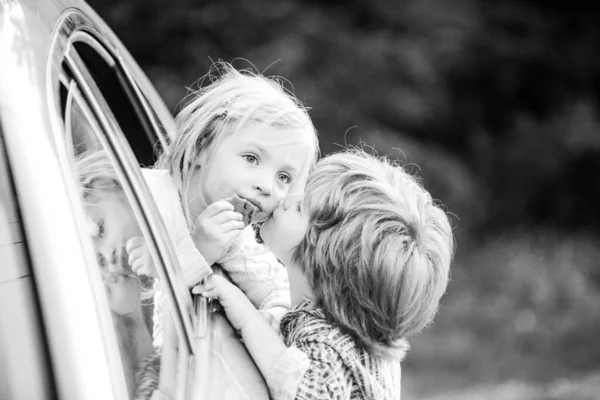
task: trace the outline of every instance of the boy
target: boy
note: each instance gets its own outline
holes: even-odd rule
[[[284,316],[280,326],[283,340],[273,331],[239,289],[217,275],[210,277],[200,291],[204,297],[218,297],[232,325],[240,331],[245,344],[267,382],[273,399],[400,399],[400,362],[408,349],[407,339],[425,328],[434,317],[441,297],[446,291],[454,244],[448,217],[414,178],[401,168],[357,150],[327,156],[319,162],[309,178],[304,195],[289,195],[261,228],[262,239],[288,269],[292,310]]]

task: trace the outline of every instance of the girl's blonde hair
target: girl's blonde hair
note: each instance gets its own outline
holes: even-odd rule
[[[84,201],[90,197],[98,197],[106,193],[124,193],[116,172],[105,151],[96,149],[86,151],[81,153],[76,156],[75,168],[78,178],[81,193]]]
[[[445,212],[433,202],[431,197],[415,177],[384,159],[378,159],[358,149],[322,158],[309,177],[306,189],[305,208],[311,220],[305,236],[294,252],[293,261],[302,269],[312,286],[317,302],[328,318],[340,326],[361,344],[376,354],[401,358],[408,348],[407,339],[428,325],[436,313],[440,299],[445,292],[449,278],[449,267],[453,256],[454,242],[449,220]]]
[[[200,80],[200,86],[207,80],[208,85],[189,93],[186,99],[187,103],[176,117],[177,135],[161,155],[155,167],[169,170],[180,193],[185,215],[191,228],[192,223],[189,210],[190,195],[197,195],[188,192],[190,180],[200,154],[206,153],[206,165],[202,166],[202,173],[205,178],[212,155],[210,150],[216,148],[227,138],[249,124],[261,124],[271,128],[282,129],[306,130],[314,139],[314,153],[308,164],[311,169],[318,157],[318,141],[316,131],[308,114],[307,109],[293,94],[285,89],[281,79],[265,76],[250,70],[237,70],[227,63],[219,62],[214,64],[208,74]]]

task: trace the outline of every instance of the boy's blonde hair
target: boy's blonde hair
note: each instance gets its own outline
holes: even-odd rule
[[[410,175],[401,167],[371,156],[359,149],[328,156],[320,160],[309,177],[306,189],[305,209],[311,219],[306,234],[295,250],[293,260],[302,269],[313,289],[317,303],[324,311],[327,317],[353,336],[358,342],[376,354],[400,358],[408,348],[406,340],[428,325],[436,313],[440,299],[446,290],[454,245],[450,222],[444,211],[435,204],[416,178]]]
[[[211,159],[211,149],[218,148],[224,139],[250,124],[261,124],[271,128],[307,130],[314,138],[315,151],[312,158],[308,163],[311,168],[318,158],[318,141],[316,131],[304,105],[291,93],[285,90],[281,80],[274,78],[269,78],[250,70],[237,70],[227,63],[219,62],[214,64],[208,74],[200,80],[200,84],[207,80],[208,85],[190,93],[187,97],[188,102],[176,117],[177,135],[160,157],[155,167],[169,170],[181,195],[185,215],[191,227],[195,221],[190,221],[189,205],[190,195],[188,189],[190,180],[200,154],[207,152],[206,166],[202,166],[202,172],[205,178]]]

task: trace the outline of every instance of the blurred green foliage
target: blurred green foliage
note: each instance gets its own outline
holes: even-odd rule
[[[544,1],[406,0],[349,0],[345,1],[249,0],[196,1],[188,0],[94,0],[88,2],[108,22],[146,72],[174,113],[189,86],[207,72],[212,60],[234,61],[236,68],[254,67],[268,75],[281,75],[290,81],[296,95],[313,109],[309,111],[319,132],[323,155],[359,141],[406,162],[409,169],[423,176],[425,186],[452,211],[458,245],[452,281],[436,324],[414,341],[414,350],[405,362],[405,377],[414,378],[415,393],[483,382],[527,381],[544,382],[587,375],[596,368],[600,350],[594,336],[600,326],[599,293],[600,209],[595,202],[600,196],[600,127],[597,108],[600,89],[600,14],[577,0],[560,7]]]

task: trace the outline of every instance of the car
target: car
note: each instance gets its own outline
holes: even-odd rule
[[[140,360],[132,360],[124,350],[121,334],[128,327],[119,325],[98,256],[76,167],[78,158],[91,149],[97,149],[105,154],[117,176],[138,229],[150,249],[163,289],[167,315],[164,330],[165,343],[159,353],[160,366],[159,385],[152,398],[185,399],[268,399],[268,391],[263,378],[216,301],[196,297],[183,285],[173,248],[141,172],[141,167],[154,164],[159,150],[167,145],[175,130],[173,118],[149,80],[117,37],[88,4],[79,0],[2,0],[0,4],[0,307],[0,391],[2,399],[124,399],[133,397],[132,374]],[[152,302],[141,302],[145,328],[151,329]],[[133,339],[131,347],[140,344]]]

